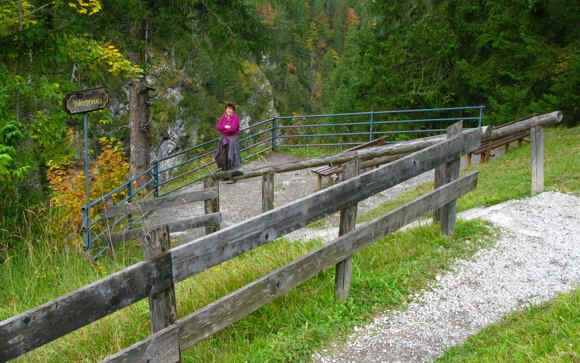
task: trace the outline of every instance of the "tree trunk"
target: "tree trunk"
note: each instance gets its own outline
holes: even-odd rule
[[[131,83],[129,87],[129,106],[130,110],[129,115],[130,139],[130,172],[131,176],[138,175],[147,169],[149,165],[150,145],[150,130],[149,119],[148,96],[148,91],[143,80],[136,80]],[[147,180],[146,176],[138,181],[138,185],[142,184]]]
[[[145,83],[145,77],[132,81],[129,86],[129,117],[130,139],[130,174],[133,176],[140,174],[146,170],[150,163],[150,130],[148,88]],[[145,43],[145,21],[136,21],[131,28],[130,32],[133,40],[136,45]],[[129,52],[129,59],[135,64],[143,66],[145,62],[145,56],[144,51]],[[144,184],[148,178],[146,174],[137,181],[137,186]]]

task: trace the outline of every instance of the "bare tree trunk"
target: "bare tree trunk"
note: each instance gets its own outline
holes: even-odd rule
[[[148,95],[148,90],[145,84],[144,80],[136,80],[131,83],[129,87],[129,106],[130,110],[129,115],[130,139],[130,174],[134,176],[141,173],[147,169],[150,161],[150,131],[149,118]],[[138,185],[142,184],[147,180],[146,176],[138,180]]]
[[[132,81],[129,87],[129,116],[130,138],[130,174],[133,176],[140,174],[148,168],[150,161],[150,129],[148,93],[149,90],[145,83],[145,77]],[[132,27],[130,33],[135,44],[141,44],[146,42],[146,26],[144,21],[136,21]],[[144,66],[145,60],[145,55],[144,51],[129,52],[129,57],[132,62],[139,65]],[[137,181],[138,187],[146,182],[148,176],[144,176]]]

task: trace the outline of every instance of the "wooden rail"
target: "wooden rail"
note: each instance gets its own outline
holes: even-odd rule
[[[433,145],[445,140],[446,135],[438,136],[428,137],[400,143],[382,146],[370,147],[365,149],[346,151],[339,154],[299,161],[276,164],[245,171],[242,176],[233,176],[232,172],[228,171],[221,171],[217,172],[212,176],[216,179],[237,180],[247,179],[262,176],[262,199],[263,213],[275,207],[274,198],[274,182],[275,174],[329,165],[336,165],[339,172],[342,172],[342,164],[355,159],[360,160],[362,169],[378,166],[401,158],[406,155]],[[481,138],[489,138],[491,131],[491,127],[485,127],[478,129],[472,129],[466,132],[479,134]]]
[[[112,232],[103,234],[106,240],[113,244],[144,237],[150,232],[167,225],[171,234],[205,226],[208,233],[218,230],[222,221],[222,217],[219,211],[219,188],[214,185],[205,185],[203,191],[193,191],[147,201],[142,201],[135,203],[126,202],[119,206],[109,209],[104,213],[103,218],[108,219],[126,215],[131,216],[137,214],[143,214],[155,211],[161,211],[195,202],[203,201],[205,205],[205,215],[190,218],[186,219],[173,221],[167,224],[159,225],[147,225],[147,223],[142,227],[120,232]]]
[[[351,207],[360,201],[442,164],[454,163],[460,155],[478,147],[481,141],[480,131],[463,133],[403,157],[398,160],[344,181],[327,189],[262,214],[243,222],[218,231],[164,252],[163,247],[145,257],[148,259],[31,310],[0,322],[0,361],[11,359],[60,337],[142,299],[168,293],[176,283],[304,226],[331,213]],[[113,357],[108,361],[178,361],[180,351],[235,321],[311,276],[312,271],[344,261],[356,250],[408,222],[427,211],[444,206],[475,186],[476,174],[443,185],[425,196],[373,222],[366,227],[345,234],[330,244],[259,280],[158,331],[146,340]]]

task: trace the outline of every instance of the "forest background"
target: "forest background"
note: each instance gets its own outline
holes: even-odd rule
[[[144,168],[161,152],[163,141],[172,140],[171,152],[215,136],[213,127],[226,102],[234,102],[248,124],[279,115],[473,105],[486,105],[486,124],[498,124],[535,112],[564,111],[567,127],[580,121],[580,0],[487,0],[471,1],[443,0],[399,1],[373,0],[115,0],[1,0],[0,5],[0,201],[0,252],[19,243],[18,227],[30,221],[31,210],[64,207],[79,214],[83,192],[81,120],[65,113],[61,103],[66,92],[105,85],[113,96],[110,108],[91,114],[91,158],[96,192],[103,191]],[[63,223],[62,228],[75,232],[80,226]]]

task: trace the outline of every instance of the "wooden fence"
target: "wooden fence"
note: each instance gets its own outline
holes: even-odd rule
[[[142,213],[142,220],[151,212],[170,213],[166,211],[176,207],[196,202],[204,202],[205,214],[200,216],[179,220],[174,220],[167,224],[155,224],[144,219],[144,227],[136,228],[121,232],[114,232],[110,231],[104,234],[105,240],[112,244],[123,242],[127,240],[142,239],[151,231],[167,226],[170,232],[180,232],[205,226],[207,234],[218,230],[222,221],[222,216],[219,210],[219,185],[206,186],[203,191],[194,191],[136,203],[131,203],[127,202],[117,207],[106,210],[102,218],[106,220],[121,216],[134,216]]]
[[[180,352],[247,315],[328,267],[337,265],[336,297],[341,300],[347,296],[350,283],[350,256],[364,246],[410,222],[426,212],[441,208],[442,231],[447,234],[452,233],[455,217],[453,203],[461,195],[476,187],[477,173],[457,179],[457,165],[461,155],[478,147],[481,141],[481,130],[472,130],[454,136],[358,176],[359,160],[353,159],[345,168],[346,180],[329,188],[283,206],[276,208],[245,221],[168,250],[168,227],[162,227],[145,235],[145,261],[134,265],[36,308],[0,322],[0,360],[12,359],[136,302],[148,297],[154,335],[105,360],[109,362],[147,361],[152,362],[178,362]],[[176,320],[174,284],[295,230],[336,211],[341,211],[341,234],[339,238],[190,315]],[[433,191],[359,228],[354,230],[357,202],[440,165],[444,166],[444,183]]]
[[[393,162],[359,175],[360,168],[372,158],[386,158],[394,156],[393,150],[362,150],[340,156],[341,160],[331,161],[345,163],[343,181],[329,188],[275,209],[271,202],[263,208],[271,210],[238,224],[215,232],[216,227],[208,227],[211,234],[169,250],[169,226],[157,226],[149,233],[143,233],[146,260],[26,312],[0,322],[0,361],[12,359],[145,298],[149,299],[153,334],[146,339],[105,360],[109,362],[178,362],[182,351],[249,314],[328,267],[336,266],[335,294],[337,299],[346,299],[350,285],[351,256],[361,248],[394,231],[429,211],[436,211],[443,234],[453,234],[455,219],[455,199],[476,187],[477,172],[458,178],[460,155],[478,148],[482,138],[481,130],[462,131],[458,124],[449,127],[447,139],[425,140],[414,143],[416,149],[407,145],[406,155]],[[295,230],[336,211],[341,211],[340,233],[337,239],[275,271],[183,318],[176,320],[174,284]],[[356,204],[366,198],[436,167],[436,189],[407,204],[355,229]],[[549,117],[539,116],[526,126],[532,129],[532,142],[536,141],[538,151],[535,159],[543,158],[541,126],[561,121],[561,112]],[[262,175],[269,185],[274,172],[289,171],[290,165],[262,170],[254,176]],[[211,214],[219,212],[219,199],[213,193],[211,198],[205,199],[206,213]],[[216,179],[208,179],[205,185],[207,193],[218,188]],[[319,158],[307,167],[323,165],[331,159]]]

